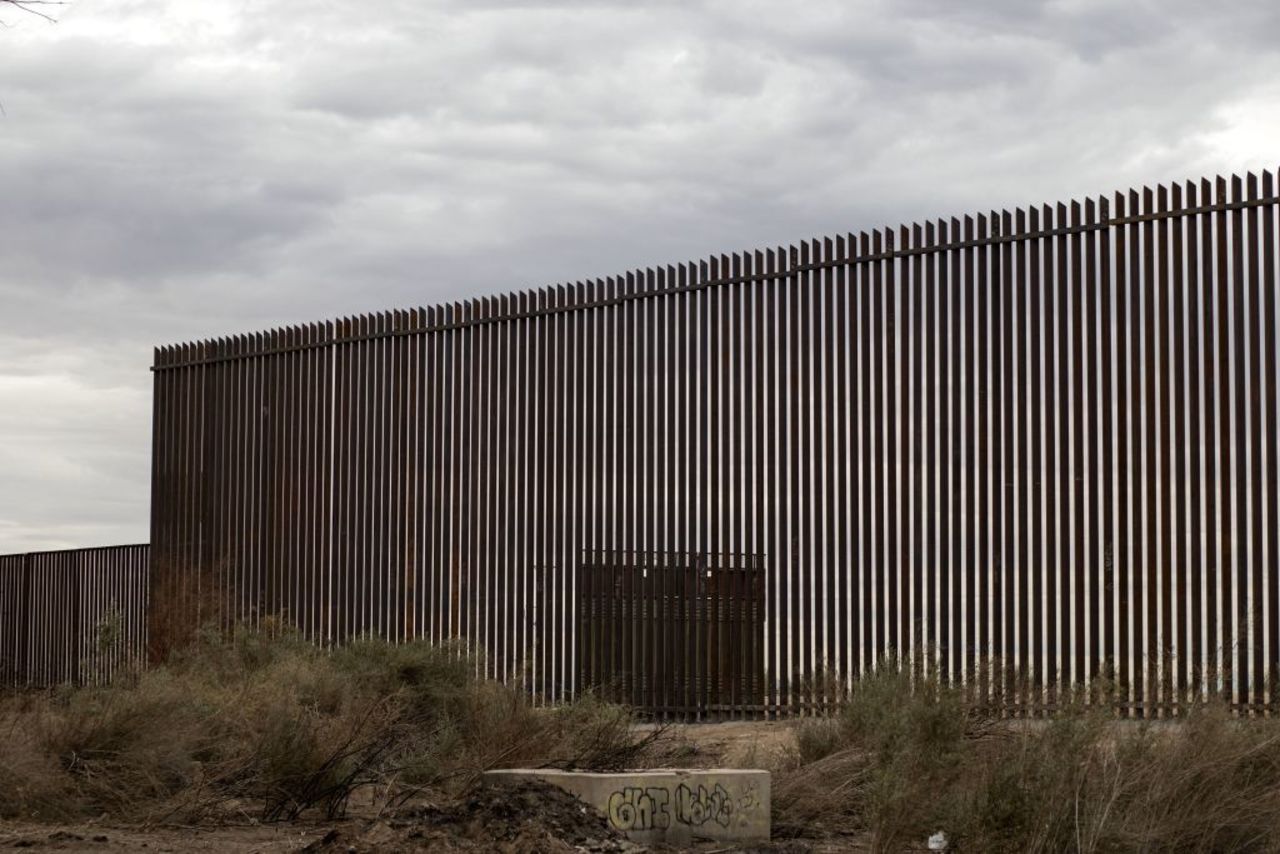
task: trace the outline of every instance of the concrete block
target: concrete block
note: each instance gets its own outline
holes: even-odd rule
[[[718,769],[670,769],[601,773],[535,769],[504,769],[485,773],[487,779],[508,781],[538,779],[562,788],[604,813],[611,825],[636,843],[681,846],[704,840],[719,842],[768,842],[771,830],[771,806],[770,773],[762,770]]]

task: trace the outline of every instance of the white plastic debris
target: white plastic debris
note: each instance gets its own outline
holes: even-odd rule
[[[933,851],[946,851],[948,846],[948,838],[944,832],[938,831],[931,835],[928,839],[927,844],[928,850]]]

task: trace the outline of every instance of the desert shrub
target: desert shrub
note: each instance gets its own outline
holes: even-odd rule
[[[795,735],[799,761],[803,764],[813,763],[832,755],[846,746],[846,734],[838,718],[824,716],[802,720],[796,730]]]
[[[595,694],[585,694],[572,703],[553,709],[549,717],[557,736],[552,750],[543,749],[543,766],[554,765],[598,771],[610,771],[634,767],[651,746],[663,738],[663,728],[651,729],[646,736],[638,737],[634,729],[634,719],[627,708],[601,700]]]
[[[943,830],[956,850],[1003,852],[1110,851],[1148,850],[1198,852],[1280,850],[1280,720],[1238,718],[1221,702],[1199,702],[1188,716],[1171,721],[1117,720],[1110,704],[1083,695],[1072,699],[1053,720],[995,720],[960,692],[923,677],[911,677],[889,663],[852,686],[848,700],[832,715],[801,723],[789,763],[778,770],[774,786],[775,830],[783,834],[819,831],[860,834],[875,851],[919,847],[932,832]]]
[[[1118,741],[1115,765],[1132,771],[1122,776],[1113,796],[1116,805],[1094,834],[1105,843],[1127,846],[1139,840],[1150,848],[1171,851],[1222,851],[1274,849],[1280,847],[1280,725],[1276,720],[1234,719],[1223,705],[1215,702],[1197,710],[1182,727],[1152,726]],[[1105,792],[1093,796],[1102,801]]]
[[[592,698],[564,706],[536,706],[521,689],[477,678],[477,661],[456,648],[365,640],[328,652],[275,625],[260,631],[208,632],[198,645],[173,654],[167,663],[120,684],[15,696],[0,706],[0,722],[25,736],[0,742],[0,816],[109,815],[133,818],[201,817],[225,808],[254,809],[266,820],[291,818],[314,808],[332,817],[343,813],[353,793],[369,786],[395,797],[425,786],[447,789],[465,787],[487,768],[513,764],[607,766],[637,756],[647,740],[632,734],[630,713]]]
[[[58,691],[34,717],[32,729],[41,748],[72,781],[78,800],[95,809],[114,811],[128,809],[132,804],[166,798],[187,786],[198,772],[198,757],[208,750],[207,739],[212,735],[204,725],[207,712],[200,695],[193,695],[185,684],[162,671],[145,675],[131,688],[101,687]]]
[[[972,745],[961,776],[945,797],[948,813],[938,818],[951,837],[990,851],[1055,851],[1079,848],[1085,841],[1081,833],[1096,804],[1082,802],[1080,796],[1086,786],[1103,784],[1107,770],[1096,748],[1105,743],[1108,721],[1099,714],[1073,709],[1052,721],[1015,724]]]
[[[898,849],[908,840],[922,840],[946,813],[948,805],[938,799],[960,772],[968,750],[968,738],[974,722],[960,692],[933,681],[916,679],[893,659],[886,659],[874,670],[850,686],[847,697],[833,715],[806,720],[797,728],[795,766],[779,780],[775,794],[784,828],[821,824],[835,831],[861,831],[869,834],[873,847],[882,850]]]
[[[72,811],[70,799],[74,794],[74,784],[54,756],[44,749],[29,725],[32,708],[23,698],[14,698],[0,704],[0,817],[59,820]]]
[[[1113,719],[1107,711],[1076,709],[1046,724],[1013,726],[1000,738],[977,745],[964,783],[951,794],[953,835],[968,847],[994,851],[1115,851],[1120,850],[1217,851],[1272,850],[1280,845],[1280,732],[1275,721],[1234,718],[1222,703],[1197,706],[1188,717],[1173,721],[1125,721]]]

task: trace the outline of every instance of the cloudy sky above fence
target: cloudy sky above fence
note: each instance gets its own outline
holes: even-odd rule
[[[1280,158],[1280,6],[1272,2],[949,2],[521,2],[72,0],[54,25],[0,6],[0,242],[0,551],[145,541],[148,535],[151,349],[156,344],[571,280],[824,234],[1104,192],[1158,181],[1273,167]]]

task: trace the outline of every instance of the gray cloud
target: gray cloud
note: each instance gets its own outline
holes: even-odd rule
[[[1216,7],[1190,2],[777,2],[623,3],[457,2],[360,4],[335,0],[193,4],[161,0],[76,0],[54,27],[23,18],[0,35],[0,484],[0,552],[147,539],[150,355],[155,344],[575,279],[822,234],[1108,191],[1137,184],[1275,165],[1280,7],[1259,1]]]

